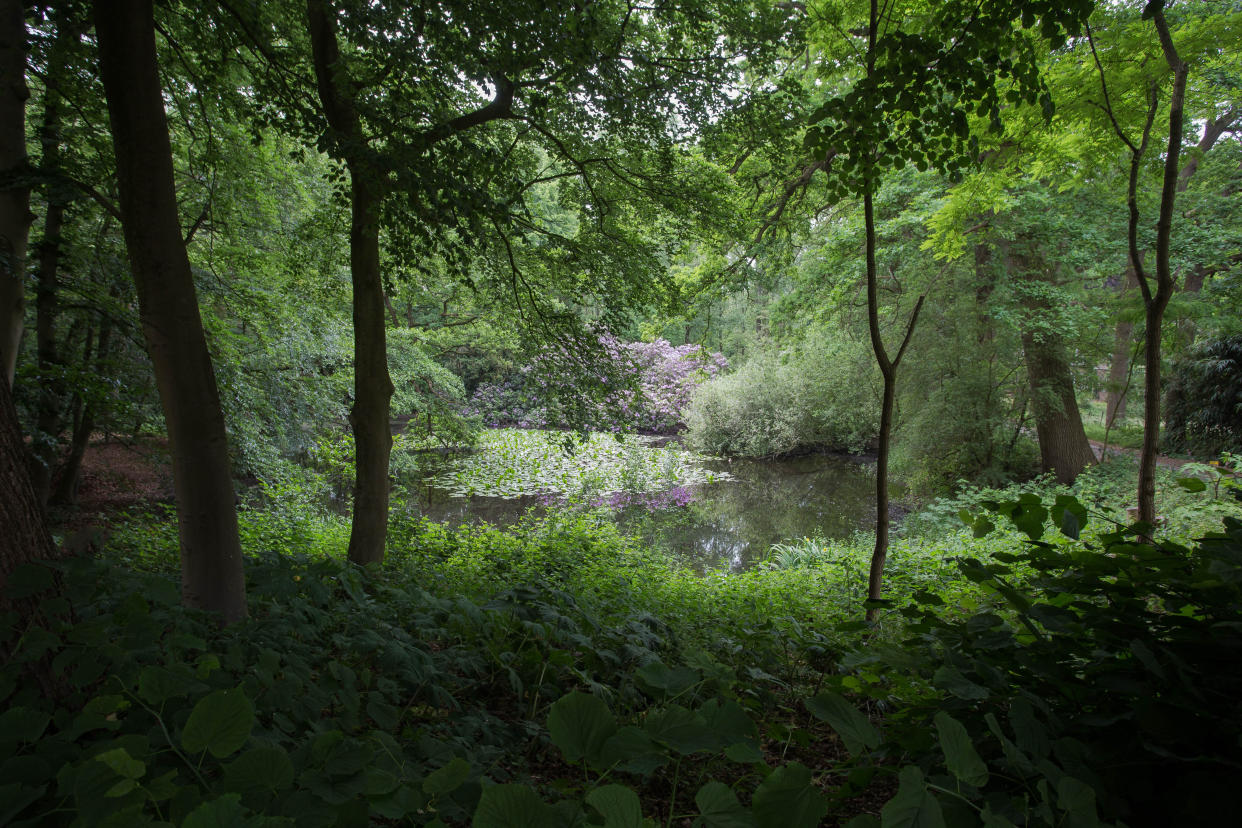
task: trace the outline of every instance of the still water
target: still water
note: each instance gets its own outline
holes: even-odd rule
[[[669,551],[697,570],[723,568],[743,570],[762,560],[772,544],[806,536],[843,537],[874,525],[874,464],[835,455],[819,454],[784,460],[711,460],[704,463],[710,470],[729,473],[733,479],[694,487],[679,497],[644,505],[629,505],[613,512],[620,527],[654,546]],[[458,525],[479,520],[501,526],[513,523],[528,511],[547,508],[539,497],[504,498],[454,495],[425,482],[417,487],[417,504],[423,515],[433,520]],[[433,477],[436,470],[431,465],[425,475]]]

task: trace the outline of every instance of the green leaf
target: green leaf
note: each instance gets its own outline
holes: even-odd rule
[[[182,748],[193,755],[208,750],[215,758],[225,758],[240,749],[245,743],[254,725],[254,713],[252,703],[239,688],[213,692],[199,701],[192,710],[181,737]]]
[[[1177,484],[1188,492],[1202,492],[1206,490],[1206,483],[1202,479],[1195,477],[1183,477],[1176,480]]]
[[[244,820],[239,794],[231,793],[200,805],[191,812],[182,823],[182,828],[233,828],[243,824]]]
[[[472,822],[473,828],[556,828],[565,824],[559,812],[542,801],[537,793],[530,786],[515,784],[502,784],[484,788]]]
[[[881,811],[881,828],[947,828],[938,802],[927,789],[922,772],[915,766],[907,766],[900,771],[898,793],[884,805]]]
[[[881,740],[879,732],[858,710],[840,695],[826,691],[804,701],[808,710],[819,719],[829,724],[841,738],[850,754],[856,756],[865,750],[878,748]]]
[[[734,762],[746,764],[752,764],[764,761],[764,756],[762,752],[756,744],[749,742],[739,742],[725,748],[724,753],[727,758]]]
[[[843,828],[881,828],[881,823],[879,819],[873,815],[869,814],[860,814],[845,824]]]
[[[678,752],[684,755],[711,749],[717,745],[717,737],[703,716],[678,705],[671,705],[667,708],[649,713],[643,728],[654,740],[668,745]]]
[[[51,719],[50,715],[28,708],[20,706],[14,706],[0,715],[0,743],[11,741],[34,743],[39,740]]]
[[[552,741],[563,753],[567,761],[575,762],[584,758],[593,759],[597,758],[603,745],[616,730],[615,718],[604,702],[596,697],[576,691],[561,698],[551,706],[548,718],[548,728]]]
[[[100,754],[95,757],[97,761],[101,762],[125,779],[132,780],[140,779],[145,773],[146,767],[144,763],[132,757],[125,748],[117,748]]]
[[[469,761],[459,757],[453,757],[447,764],[428,775],[423,781],[422,788],[425,793],[433,797],[448,793],[458,788],[469,779],[471,771],[471,765]]]
[[[695,795],[695,801],[700,813],[700,817],[705,828],[754,828],[756,824],[753,816],[740,803],[735,793],[729,786],[717,781],[712,781],[703,786]]]
[[[280,746],[259,746],[242,753],[238,758],[224,767],[224,790],[239,793],[247,793],[264,790],[275,793],[292,786],[294,775],[294,768],[288,753]]]
[[[635,670],[635,677],[642,688],[648,691],[663,691],[652,695],[678,696],[702,680],[701,674],[693,668],[682,666],[671,668],[659,661],[653,661]]]
[[[188,693],[192,685],[189,676],[164,667],[148,666],[139,673],[138,695],[150,705],[159,706],[169,699],[181,697]]]
[[[1099,825],[1099,821],[1096,806],[1096,794],[1091,786],[1071,776],[1064,776],[1056,782],[1057,806],[1073,817],[1073,825],[1085,828],[1092,828]]]
[[[966,729],[961,723],[944,711],[940,711],[935,715],[934,720],[939,736],[940,745],[946,759],[946,766],[953,775],[967,784],[979,787],[987,783],[989,774],[985,764],[978,754]]]
[[[981,700],[986,698],[991,694],[988,689],[968,679],[953,666],[947,664],[937,668],[933,676],[933,683],[956,697],[968,700]]]
[[[759,828],[815,828],[829,809],[828,801],[812,783],[810,770],[799,763],[792,763],[778,769],[768,776],[755,792],[752,803],[752,810]]]
[[[1078,539],[1082,528],[1087,525],[1089,518],[1087,510],[1075,497],[1061,494],[1055,498],[1052,515],[1057,520],[1061,533],[1073,539]]]
[[[990,806],[985,805],[980,815],[982,822],[982,828],[1016,828],[1015,824],[1003,816],[992,812]]]
[[[597,810],[605,819],[604,828],[643,828],[643,820],[639,798],[636,793],[628,788],[615,784],[611,784],[592,790],[586,797],[586,802]]]
[[[650,773],[666,764],[668,760],[665,754],[646,732],[636,726],[626,726],[621,728],[604,743],[594,764],[601,769],[608,769],[616,767],[629,772],[644,774]]]

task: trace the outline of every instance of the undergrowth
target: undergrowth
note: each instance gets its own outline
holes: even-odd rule
[[[1229,809],[1228,780],[1242,767],[1239,725],[1242,678],[1242,521],[1226,518],[1226,532],[1194,544],[1141,542],[1151,527],[1117,528],[1110,499],[1125,475],[1105,469],[1086,476],[1074,494],[1039,481],[1020,492],[971,491],[926,513],[924,529],[894,540],[881,624],[863,624],[860,580],[871,539],[791,544],[754,572],[695,575],[642,547],[591,512],[557,512],[504,532],[484,526],[448,528],[395,512],[387,563],[365,571],[342,561],[345,521],[301,506],[242,512],[251,618],[225,629],[178,603],[175,524],[166,516],[135,517],[117,528],[100,557],[24,568],[9,579],[12,596],[46,595],[34,617],[5,616],[0,684],[0,823],[19,825],[277,825],[670,826],[808,828],[815,826],[1165,825],[1187,814],[1207,825]],[[1236,479],[1207,465],[1161,501],[1183,529],[1235,510]]]

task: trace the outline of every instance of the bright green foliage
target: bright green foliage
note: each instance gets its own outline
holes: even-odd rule
[[[849,342],[821,345],[812,344],[788,354],[763,352],[753,357],[734,373],[716,377],[699,388],[686,415],[689,444],[706,453],[757,457],[770,456],[823,447],[859,452],[871,442],[878,428],[878,401],[874,383],[874,370],[860,346]]]
[[[595,506],[607,494],[657,492],[679,487],[711,483],[728,479],[727,474],[703,469],[696,455],[674,446],[656,447],[648,445],[651,439],[632,435],[614,436],[595,432],[582,444],[561,433],[492,428],[481,435],[474,453],[455,462],[453,467],[430,481],[457,495],[478,495],[509,498],[527,495],[556,494]]]

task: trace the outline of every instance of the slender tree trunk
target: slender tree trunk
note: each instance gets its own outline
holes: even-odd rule
[[[47,207],[42,238],[38,246],[38,273],[36,287],[36,352],[40,379],[37,398],[36,433],[32,448],[31,469],[32,484],[41,505],[46,505],[50,496],[53,473],[59,448],[59,436],[64,426],[65,385],[62,365],[58,353],[55,328],[58,311],[57,293],[62,234],[66,205],[63,188],[57,181],[46,186]],[[42,150],[41,169],[46,176],[53,176],[60,171],[61,151],[59,86],[64,74],[62,47],[53,53],[54,65],[49,69],[44,101],[44,117],[41,135]],[[69,34],[60,30],[57,40],[58,48]]]
[[[26,52],[25,3],[20,0],[0,0],[0,178],[17,178],[16,182],[0,188],[0,379],[12,387],[23,328],[25,307],[25,272],[29,228],[33,217],[29,209],[30,184],[19,181],[29,170],[26,142],[25,105],[30,93],[25,81]]]
[[[308,24],[319,96],[328,124],[335,137],[334,153],[345,160],[351,176],[352,216],[350,243],[355,345],[355,398],[350,417],[355,437],[356,478],[354,510],[348,556],[351,561],[362,564],[382,561],[385,548],[389,502],[389,460],[392,442],[389,405],[393,390],[387,364],[384,296],[379,264],[378,211],[384,194],[379,179],[356,154],[366,141],[340,53],[333,14],[326,0],[307,0]]]
[[[151,0],[96,0],[94,12],[102,76],[112,129],[121,212],[128,251],[137,290],[143,332],[153,366],[171,446],[181,552],[183,602],[187,605],[219,613],[226,624],[246,616],[245,584],[224,419],[178,217],[171,149],[158,70]]]
[[[1167,147],[1165,156],[1164,173],[1157,227],[1156,254],[1156,291],[1144,290],[1146,315],[1144,429],[1140,458],[1138,495],[1139,521],[1149,524],[1155,523],[1155,487],[1154,482],[1161,422],[1161,354],[1163,318],[1174,289],[1170,263],[1172,219],[1179,181],[1179,162],[1184,126],[1184,103],[1189,67],[1180,59],[1170,35],[1163,11],[1157,8],[1153,18],[1165,57],[1174,77],[1170,101]]]
[[[53,504],[70,506],[76,504],[80,477],[81,465],[95,427],[95,404],[86,400],[79,394],[75,399],[75,415],[73,419],[73,430],[69,452],[58,472],[51,500]],[[94,357],[96,372],[99,376],[106,376],[112,329],[112,319],[105,314],[101,316],[97,344]],[[92,346],[89,330],[83,364],[90,364]]]
[[[876,519],[875,542],[869,570],[868,599],[874,601],[882,598],[883,575],[889,544],[890,525],[888,472],[897,375],[897,370],[913,333],[926,295],[919,297],[908,322],[902,342],[895,356],[890,358],[884,344],[879,322],[878,277],[876,265],[876,238],[873,196],[873,183],[869,178],[864,185],[864,211],[867,283],[868,325],[873,351],[883,379],[881,419],[878,440],[876,478]],[[874,621],[879,611],[873,607],[866,611],[867,621]]]
[[[1130,373],[1130,358],[1133,334],[1133,322],[1123,318],[1115,323],[1114,336],[1114,345],[1110,362],[1107,385],[1105,423],[1110,427],[1124,418],[1126,406],[1128,377]],[[1120,292],[1122,296],[1138,286],[1137,274],[1132,264],[1128,264]]]

